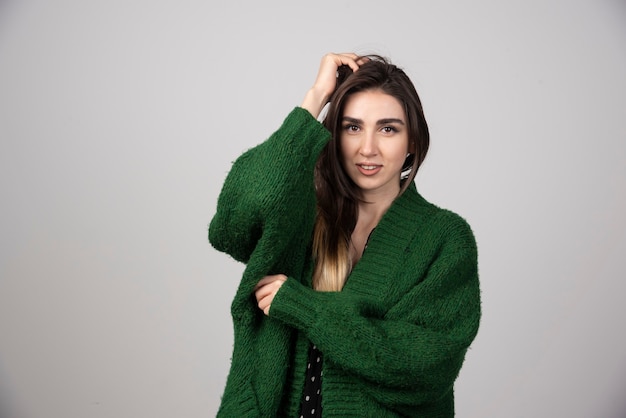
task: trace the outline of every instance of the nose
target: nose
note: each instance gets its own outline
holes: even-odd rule
[[[359,152],[363,157],[369,157],[377,155],[377,140],[374,132],[368,132],[363,135],[361,140]]]

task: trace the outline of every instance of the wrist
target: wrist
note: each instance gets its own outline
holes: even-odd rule
[[[301,107],[307,110],[316,118],[320,115],[321,111],[328,102],[330,95],[324,92],[320,91],[314,87],[313,87],[307,91],[307,92],[300,107]]]

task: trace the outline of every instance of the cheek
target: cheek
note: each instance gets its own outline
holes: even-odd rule
[[[406,161],[407,156],[407,152],[403,149],[402,152],[398,152],[395,157],[395,165],[398,167],[402,167]]]
[[[408,153],[412,153],[413,151],[408,140],[401,145],[399,143],[392,152],[394,156],[394,160],[401,161],[401,164],[404,164],[404,162]]]

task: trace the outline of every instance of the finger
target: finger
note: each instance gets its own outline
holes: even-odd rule
[[[264,276],[255,286],[254,290],[256,291],[257,289],[266,285],[276,280],[278,280],[276,279],[282,275],[267,275],[269,276]]]
[[[359,67],[366,63],[370,61],[370,58],[365,56],[362,56],[357,58],[356,62],[359,66]]]
[[[257,302],[259,309],[264,310],[267,306],[269,304],[267,298],[268,297],[264,297],[260,299]]]
[[[346,65],[350,67],[354,71],[358,70],[359,66],[356,60],[357,60],[358,56],[353,53],[342,53],[338,54],[333,54],[332,57],[334,63],[336,67],[340,67],[342,65]]]
[[[353,71],[357,71],[361,65],[371,60],[365,56],[361,56],[354,53],[340,53],[342,54],[337,54],[339,59],[341,60],[341,64],[348,65]]]
[[[340,59],[354,61],[355,63],[359,59],[359,55],[351,52],[349,53],[340,53],[335,55],[340,58]]]
[[[266,297],[272,293],[272,290],[270,285],[266,285],[259,288],[259,289],[255,291],[255,297],[257,301],[258,302]]]
[[[269,315],[269,311],[273,300],[273,297],[268,296],[258,301],[258,308],[263,311],[265,315]]]
[[[264,286],[268,283],[272,281],[268,279],[271,276],[265,276],[256,284],[253,290],[256,292],[258,289]]]

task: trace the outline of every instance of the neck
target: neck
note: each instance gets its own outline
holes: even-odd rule
[[[391,205],[394,200],[374,201],[368,201],[358,204],[358,212],[357,223],[364,226],[368,227],[373,228],[377,225],[379,221]]]
[[[395,193],[393,194],[368,194],[363,196],[363,202],[358,204],[358,223],[375,226],[385,213],[398,195]]]

